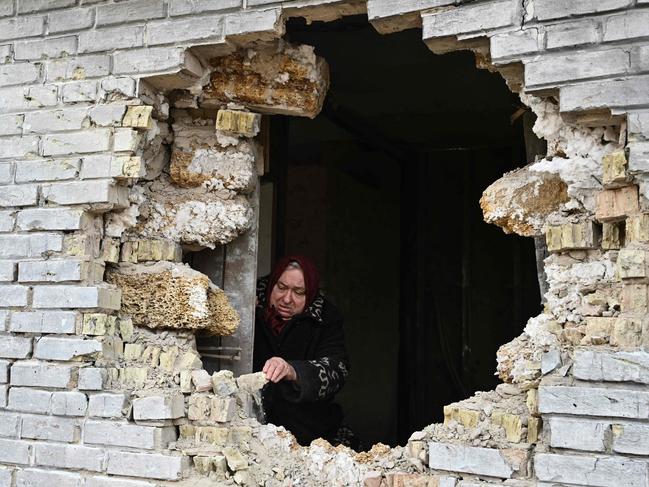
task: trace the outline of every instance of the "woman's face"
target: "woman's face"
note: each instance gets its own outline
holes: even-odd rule
[[[301,269],[293,268],[287,268],[281,275],[272,290],[269,299],[270,305],[274,307],[282,318],[286,320],[304,311],[306,300],[306,292],[303,273]]]

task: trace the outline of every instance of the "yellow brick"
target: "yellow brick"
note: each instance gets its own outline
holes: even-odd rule
[[[558,251],[562,249],[562,230],[561,226],[552,226],[547,229],[546,234],[546,243],[547,247],[550,252]]]
[[[101,260],[112,263],[117,263],[119,260],[120,244],[118,239],[110,238],[104,238],[101,243]]]
[[[181,438],[193,438],[195,434],[196,427],[192,425],[185,424],[181,424],[179,427],[179,431]]]
[[[82,334],[99,336],[104,335],[112,335],[115,333],[116,321],[116,317],[100,313],[94,313],[90,314],[84,314]]]
[[[228,428],[222,427],[206,427],[202,426],[200,427],[196,427],[195,441],[199,443],[208,443],[219,446],[223,446],[227,444],[228,437],[229,433]]]
[[[528,422],[527,443],[537,443],[538,441],[542,426],[542,419],[535,417],[528,418]]]
[[[216,129],[219,130],[248,137],[252,137],[256,136],[260,129],[261,117],[258,113],[222,109],[218,111],[216,121]]]
[[[141,106],[129,106],[122,120],[122,126],[147,129],[152,127],[152,113],[153,107],[151,106],[139,105]]]
[[[608,343],[616,318],[602,317],[587,317],[586,322],[586,335],[581,342],[584,344],[591,344],[599,345]]]
[[[127,343],[124,348],[124,360],[141,360],[144,349],[144,345],[140,344]]]
[[[627,242],[637,242],[644,243],[649,242],[649,214],[640,214],[628,217],[626,221],[626,230],[625,237]]]
[[[123,178],[139,178],[144,176],[146,172],[145,164],[143,162],[141,157],[137,156],[124,156],[119,158],[120,176],[118,176],[118,179]]]
[[[120,370],[120,381],[125,387],[141,388],[145,385],[148,373],[148,368],[131,367],[127,367]]]
[[[641,342],[643,326],[641,318],[620,317],[616,321],[612,333],[610,342],[612,346],[625,347],[635,347],[640,346]]]
[[[447,424],[452,421],[455,421],[468,428],[473,428],[477,426],[480,418],[480,411],[471,410],[450,406],[444,406],[444,424]]]
[[[120,334],[123,340],[127,342],[131,340],[133,336],[134,330],[133,324],[131,318],[121,318],[119,321],[119,328]]]
[[[647,252],[643,250],[629,249],[623,249],[619,251],[617,262],[617,271],[618,277],[622,279],[633,278],[641,278],[647,276]]]
[[[605,222],[602,226],[602,241],[601,245],[603,249],[608,250],[615,249],[619,249],[621,246],[621,236],[620,225],[617,223],[609,223]]]
[[[595,248],[596,242],[596,230],[593,222],[588,221],[574,224],[568,224],[557,226],[552,226],[547,229],[546,234],[546,242],[549,251],[554,252],[566,250],[585,249]]]
[[[608,186],[627,182],[627,158],[624,150],[618,150],[603,157],[602,161],[603,171],[603,185]]]
[[[645,284],[625,284],[622,289],[621,310],[624,313],[646,313],[649,309],[649,287]]]
[[[121,250],[120,261],[125,262],[133,263],[137,263],[138,242],[136,241],[123,242]]]
[[[169,348],[170,349],[160,354],[160,367],[165,370],[169,371],[173,371],[175,362],[179,355],[179,351],[178,347],[174,346]]]
[[[530,389],[527,393],[526,404],[530,414],[534,415],[538,415],[538,389]]]
[[[492,413],[491,419],[492,423],[503,428],[505,431],[508,441],[515,443],[519,443],[523,437],[523,430],[522,419],[518,416],[513,414],[496,411]]]

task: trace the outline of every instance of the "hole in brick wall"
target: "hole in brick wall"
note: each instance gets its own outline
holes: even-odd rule
[[[321,270],[323,288],[345,316],[347,343],[353,364],[350,379],[337,399],[344,407],[349,424],[367,446],[374,443],[403,444],[412,432],[442,419],[442,406],[495,386],[495,358],[497,347],[520,334],[526,321],[541,310],[533,240],[505,234],[498,228],[483,222],[479,202],[482,191],[504,173],[526,164],[523,117],[512,123],[509,118],[521,105],[498,75],[476,69],[472,53],[462,52],[437,57],[422,43],[420,29],[384,36],[377,34],[364,17],[348,17],[340,21],[307,25],[301,18],[289,21],[286,34],[290,42],[313,45],[330,66],[332,83],[323,112],[313,120],[276,116],[271,119],[270,173],[263,178],[262,205],[275,211],[262,211],[259,270],[267,273],[273,260],[284,254],[303,253],[312,256]]]

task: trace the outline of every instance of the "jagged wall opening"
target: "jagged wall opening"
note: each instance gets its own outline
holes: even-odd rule
[[[259,223],[273,228],[272,259],[287,253],[311,254],[321,269],[325,291],[345,313],[347,338],[352,360],[352,376],[340,395],[350,423],[368,446],[374,443],[403,444],[413,430],[442,419],[443,405],[496,386],[494,354],[499,346],[520,334],[527,319],[541,310],[532,239],[503,235],[499,229],[484,223],[478,201],[483,190],[504,173],[526,164],[523,117],[511,121],[511,117],[522,105],[498,75],[476,70],[473,54],[464,52],[437,57],[426,48],[417,29],[387,36],[379,35],[362,15],[328,23],[305,24],[300,18],[288,21],[286,38],[293,43],[312,45],[331,67],[331,86],[322,113],[314,120],[271,117],[270,174],[263,178],[275,190],[275,221]]]

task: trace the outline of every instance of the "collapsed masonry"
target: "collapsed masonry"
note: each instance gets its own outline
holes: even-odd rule
[[[157,485],[338,485],[466,487],[497,485],[524,486],[649,486],[648,366],[649,260],[649,97],[647,71],[649,9],[646,0],[571,1],[546,0],[428,1],[254,1],[200,2],[137,0],[119,3],[20,1],[0,5],[0,210],[0,418],[0,485],[61,485],[149,487]],[[435,53],[467,48],[475,52],[479,66],[498,70],[538,117],[534,131],[548,142],[548,155],[492,184],[481,200],[486,220],[523,236],[545,236],[552,255],[544,262],[549,285],[545,312],[529,321],[523,334],[498,351],[498,373],[503,383],[495,389],[445,408],[445,422],[413,434],[406,448],[377,446],[360,455],[319,441],[302,449],[283,428],[263,424],[258,394],[264,378],[254,374],[234,378],[227,370],[208,375],[196,348],[195,333],[228,335],[240,322],[228,296],[204,275],[181,263],[182,252],[229,243],[256,225],[251,197],[264,161],[259,139],[259,112],[313,116],[319,111],[327,86],[326,65],[308,48],[281,43],[286,15],[326,20],[367,10],[371,23],[383,33],[422,25],[424,40]]]

